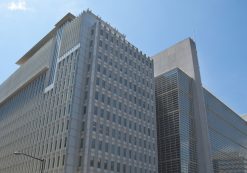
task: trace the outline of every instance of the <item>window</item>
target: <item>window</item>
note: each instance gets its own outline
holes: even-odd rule
[[[96,105],[94,108],[94,114],[97,115],[98,113],[98,109]]]
[[[99,141],[98,148],[101,152],[102,150],[102,141]]]
[[[97,168],[101,168],[101,161],[102,160],[98,159],[97,166]]]
[[[106,116],[107,120],[110,120],[110,112],[109,111],[105,112],[107,113],[107,118]]]
[[[121,140],[121,131],[118,131],[118,139]]]
[[[113,122],[116,122],[116,116],[117,115],[113,114],[112,119]]]
[[[62,139],[60,139],[59,145],[59,149],[61,149],[62,143]]]
[[[104,169],[107,169],[108,165],[108,161],[106,160],[105,159],[104,165]]]
[[[115,129],[112,129],[112,137],[115,138],[116,134],[115,135],[116,131]]]
[[[55,158],[53,158],[52,163],[52,168],[54,168],[55,164]]]
[[[81,138],[81,141],[80,148],[83,148],[83,138]]]
[[[119,115],[118,120],[118,124],[121,125],[121,117]]]
[[[79,163],[78,165],[80,168],[82,160],[82,156],[79,157]]]
[[[87,106],[84,106],[83,113],[86,114],[87,110]]]
[[[117,172],[120,172],[120,163],[117,163]]]
[[[94,167],[94,158],[91,158],[90,162],[90,166],[93,167]]]
[[[91,149],[92,147],[94,150],[95,146],[95,139],[92,139],[91,145]]]
[[[106,135],[109,136],[109,127],[107,125],[106,130]]]
[[[99,94],[97,90],[95,93],[95,99],[98,100],[99,98]]]
[[[106,55],[104,56],[104,60],[107,64],[108,60],[108,59]]]
[[[63,155],[62,165],[66,164],[65,163],[65,155]]]
[[[106,75],[106,69],[107,68],[103,67],[103,74]]]
[[[93,122],[92,126],[92,130],[95,131],[96,131],[96,127],[97,123],[95,122]]]
[[[102,87],[105,88],[105,84],[106,85],[104,80],[102,80]]]
[[[91,67],[89,63],[87,67],[87,72],[91,71],[90,70],[90,66]]]
[[[127,165],[123,164],[123,173],[126,173],[126,166]]]
[[[107,143],[105,143],[105,152],[108,152],[108,148],[109,144]]]
[[[66,147],[67,141],[67,137],[65,137],[64,142],[64,149]]]
[[[101,67],[98,63],[97,65],[97,71],[100,72],[101,71]]]
[[[115,154],[115,146],[116,145],[112,144],[111,151],[112,154]]]
[[[114,171],[114,161],[111,161],[111,171]]]
[[[101,108],[100,113],[100,115],[103,119],[104,115],[104,109]],[[102,95],[102,99],[103,97],[105,95]]]
[[[96,81],[96,85],[99,85],[100,81],[100,80],[97,76]]]
[[[126,148],[124,148],[123,151],[123,156],[126,157]]]
[[[119,146],[117,148],[117,153],[119,157],[121,153],[120,154],[121,150]]]
[[[110,97],[107,97],[107,104],[110,105],[111,101]]]

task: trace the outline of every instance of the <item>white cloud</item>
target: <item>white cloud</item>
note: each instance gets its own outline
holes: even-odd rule
[[[29,8],[27,8],[27,4],[25,0],[21,0],[17,1],[13,1],[7,4],[7,9],[14,11],[25,11]]]

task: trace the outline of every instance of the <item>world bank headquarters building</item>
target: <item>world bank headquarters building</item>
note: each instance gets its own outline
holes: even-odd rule
[[[123,34],[88,9],[77,17],[69,13],[56,23],[54,28],[16,62],[20,67],[5,81],[0,85],[0,173],[149,173],[247,173],[247,131],[246,122],[237,114],[202,86],[195,42],[189,38],[182,41],[150,58],[129,42]]]

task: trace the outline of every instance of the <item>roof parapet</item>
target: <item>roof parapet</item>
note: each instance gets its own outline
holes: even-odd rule
[[[60,27],[67,22],[70,22],[75,19],[75,16],[73,14],[69,13],[67,13],[60,21],[55,24],[56,29],[57,28],[61,28]]]
[[[46,43],[53,37],[57,30],[59,28],[64,24],[67,22],[71,22],[71,21],[76,18],[75,17],[73,14],[69,13],[67,13],[62,19],[55,24],[55,28],[53,29],[44,37],[34,46],[23,56],[16,62],[16,64],[21,65],[23,64],[31,57]]]

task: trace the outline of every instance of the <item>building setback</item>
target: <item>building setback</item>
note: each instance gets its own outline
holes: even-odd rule
[[[88,10],[76,17],[69,13],[54,26],[56,27],[42,39],[16,63],[21,66],[0,87],[0,173],[24,173],[39,172],[40,163],[23,156],[17,156],[13,154],[16,150],[45,160],[45,173],[86,173],[105,172],[128,173],[157,173],[157,155],[155,105],[154,92],[153,61],[145,55],[127,41],[125,36]]]
[[[222,172],[241,173],[247,172],[247,129],[246,122],[209,92],[202,87],[200,78],[198,61],[197,59],[195,43],[190,38],[182,41],[162,52],[154,56],[155,91],[157,120],[158,147],[159,173],[181,172],[196,173],[213,172],[218,173]]]

